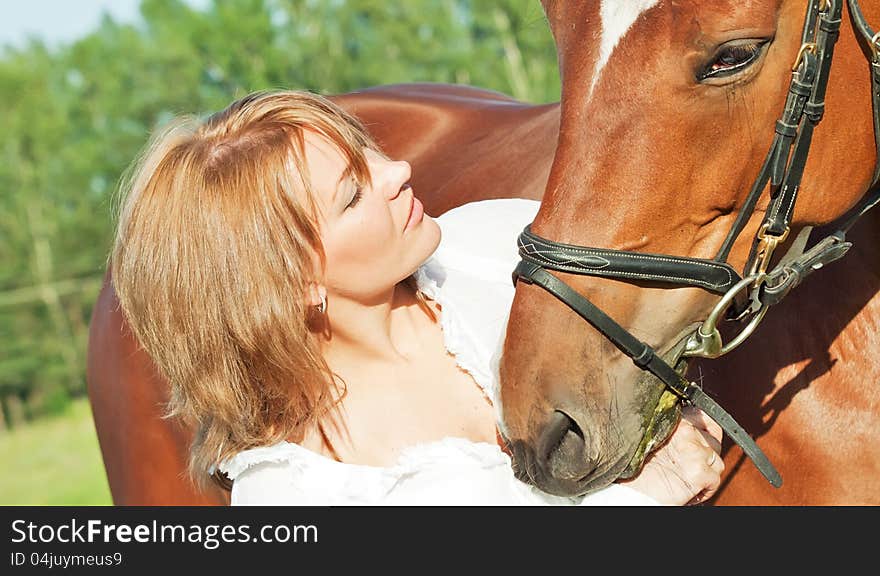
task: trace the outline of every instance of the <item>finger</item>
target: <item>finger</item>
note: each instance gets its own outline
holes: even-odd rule
[[[720,475],[725,469],[725,464],[723,459],[719,451],[713,451],[708,458],[708,465],[712,470]]]
[[[725,465],[720,455],[720,448],[717,444],[717,440],[704,431],[699,429],[688,421],[684,421],[680,431],[676,436],[675,453],[683,474],[683,478],[687,478],[687,485],[694,487],[692,503],[698,503],[710,498],[716,493],[720,486],[721,478]]]
[[[679,422],[668,440],[669,446],[681,446],[689,442],[692,442],[705,445],[706,443],[701,434],[693,423],[688,419],[682,418]]]
[[[707,430],[692,422],[691,420],[683,418],[680,423],[676,433],[677,439],[681,441],[689,441],[694,442],[707,449],[720,453],[721,449],[721,442]]]
[[[704,431],[694,427],[693,433],[689,439],[682,438],[683,441],[689,441],[691,445],[683,448],[683,450],[689,450],[691,456],[700,466],[704,466],[708,472],[718,474],[724,471],[724,463],[721,454],[721,444],[713,437]]]
[[[707,431],[698,427],[688,419],[682,419],[670,439],[670,446],[679,456],[690,459],[698,466],[705,466],[715,469],[720,473],[723,469],[723,462],[721,458],[721,442]]]
[[[716,422],[704,412],[698,408],[693,406],[687,406],[682,409],[682,417],[692,423],[695,427],[706,431],[720,443],[723,436],[723,430],[720,425]]]
[[[703,504],[708,501],[716,494],[717,490],[712,491],[708,490],[703,490],[698,494],[690,501],[685,506],[690,506]]]
[[[707,479],[704,484],[705,487],[696,495],[692,501],[694,503],[700,503],[708,501],[716,494],[720,487],[721,481],[720,473],[714,472],[706,478]]]
[[[721,480],[721,474],[724,469],[724,464],[722,459],[714,451],[708,460],[704,460],[699,472],[695,473],[694,480],[694,484],[700,488],[698,492],[687,505],[699,504],[707,501],[713,497],[720,488]]]
[[[701,435],[703,439],[706,443],[708,447],[712,449],[714,453],[720,454],[722,449],[722,444],[720,440],[713,435],[706,431],[698,429],[698,431]]]
[[[717,425],[704,411],[695,406],[690,405],[682,408],[682,417],[696,426],[696,427],[708,430]]]

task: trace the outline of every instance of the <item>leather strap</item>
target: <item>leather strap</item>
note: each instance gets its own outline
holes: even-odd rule
[[[875,42],[876,31],[869,25],[861,10],[857,0],[847,0],[855,27],[869,45],[872,55],[871,65],[872,85],[872,102],[874,114],[874,131],[878,162],[875,168],[874,178],[872,187],[880,181],[880,47]]]
[[[514,285],[519,280],[540,286],[564,303],[604,335],[640,369],[650,371],[684,400],[698,407],[718,423],[731,439],[737,443],[772,485],[778,488],[782,483],[781,476],[755,442],[735,420],[732,416],[694,384],[686,380],[648,345],[636,338],[588,300],[565,283],[543,269],[540,265],[521,260],[513,274]]]
[[[823,117],[828,78],[841,23],[842,3],[834,2],[832,8],[820,14],[818,30],[812,32],[805,28],[805,39],[809,40],[809,33],[815,33],[816,56],[810,52],[804,52],[798,71],[794,74],[783,118],[780,122],[798,134],[790,162],[786,148],[784,168],[778,168],[784,176],[781,190],[776,195],[765,217],[763,226],[767,233],[779,237],[788,231],[811,145],[813,131]]]
[[[826,265],[843,257],[853,244],[846,241],[843,233],[837,233],[825,237],[809,250],[801,252],[799,256],[791,258],[782,262],[768,274],[762,286],[760,300],[763,305],[768,306],[776,305],[794,288],[803,282],[808,276]]]
[[[874,36],[875,32],[869,24],[863,14],[857,0],[847,0],[853,19],[856,28],[862,35],[866,41],[870,42]]]
[[[529,224],[518,238],[520,258],[549,269],[582,275],[616,278],[632,281],[654,281],[702,288],[717,294],[724,294],[741,279],[738,273],[726,263],[700,259],[654,254],[628,252],[570,245],[546,240],[532,233]]]

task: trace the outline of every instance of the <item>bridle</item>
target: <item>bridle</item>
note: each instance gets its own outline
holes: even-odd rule
[[[806,226],[793,241],[787,253],[771,268],[770,263],[776,249],[786,241],[813,134],[824,113],[826,88],[841,23],[843,0],[811,0],[807,8],[801,46],[797,55],[783,113],[776,123],[774,140],[752,188],[717,255],[712,260],[578,246],[556,242],[534,235],[529,224],[518,238],[520,260],[513,274],[513,279],[540,286],[574,310],[615,345],[641,369],[650,372],[685,402],[697,406],[716,421],[774,487],[782,486],[781,476],[760,448],[731,415],[694,383],[687,380],[673,367],[680,358],[668,362],[585,298],[547,270],[635,282],[646,281],[659,282],[679,287],[697,287],[722,296],[705,321],[685,338],[680,357],[718,358],[734,349],[753,333],[771,306],[775,305],[814,271],[842,257],[851,246],[845,235],[860,217],[880,202],[880,68],[880,34],[870,28],[856,0],[847,0],[851,17],[860,35],[869,43],[875,145],[878,159],[871,186],[860,202],[841,218],[823,227],[822,239],[807,247],[814,228]],[[771,199],[741,276],[727,261],[733,245],[752,216],[758,200],[769,182]],[[722,319],[746,325],[735,337],[725,344],[717,327]]]

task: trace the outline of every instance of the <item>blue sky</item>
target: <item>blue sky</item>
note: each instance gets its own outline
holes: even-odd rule
[[[40,36],[46,43],[52,46],[73,41],[87,34],[97,26],[105,12],[112,16],[115,20],[125,22],[136,22],[139,18],[139,0],[0,0],[0,46],[6,45],[21,46],[29,36]],[[199,7],[207,5],[210,0],[186,0],[192,5]]]

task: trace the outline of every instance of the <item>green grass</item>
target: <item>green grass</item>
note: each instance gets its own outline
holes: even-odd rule
[[[112,500],[104,469],[88,400],[84,398],[73,401],[62,415],[40,420],[7,432],[0,431],[0,460],[3,464],[4,472],[0,477],[0,505],[112,505]]]

